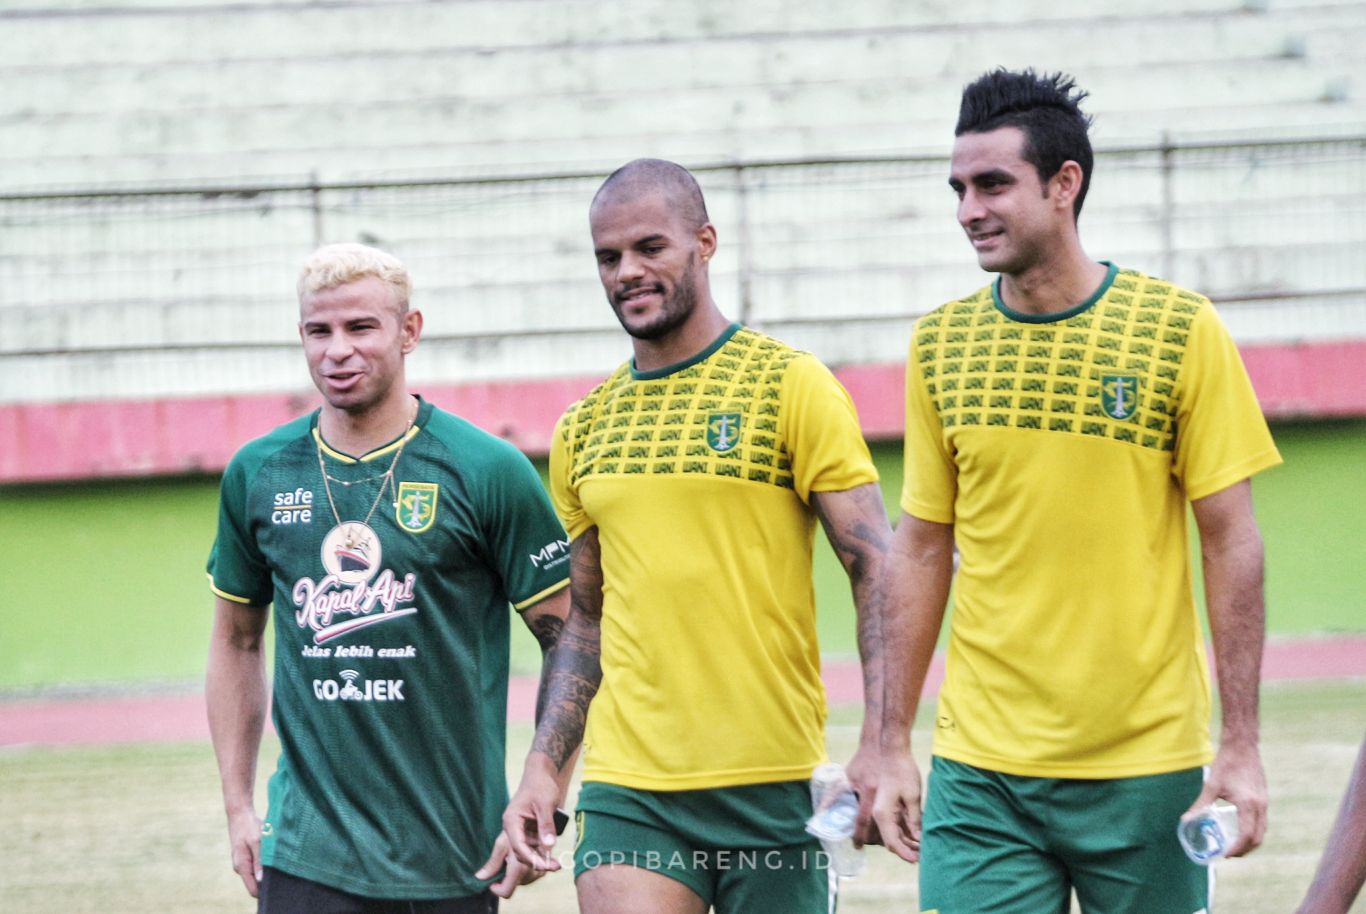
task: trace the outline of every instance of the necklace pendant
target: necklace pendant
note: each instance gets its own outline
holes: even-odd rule
[[[325,536],[321,550],[321,558],[324,568],[344,584],[352,586],[369,580],[378,570],[382,554],[382,549],[378,535],[368,524],[358,521],[346,521],[337,525]]]

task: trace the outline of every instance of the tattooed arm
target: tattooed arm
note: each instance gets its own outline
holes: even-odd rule
[[[523,610],[521,614],[523,620],[540,644],[542,655],[542,671],[536,706],[536,722],[543,719],[550,670],[570,605],[570,589],[562,587],[559,591]],[[510,898],[519,886],[532,882],[544,875],[544,869],[536,869],[511,853],[508,834],[500,833],[488,858],[475,875],[478,879],[492,879],[502,871],[502,877],[489,886],[490,892],[502,898]],[[567,788],[573,766],[572,759],[556,780],[557,792],[554,802],[557,806]]]
[[[601,682],[600,649],[600,627],[602,612],[602,575],[598,530],[593,526],[572,541],[570,607],[558,642],[550,653],[542,679],[543,699],[533,744],[526,761],[521,783],[503,816],[504,830],[512,851],[520,861],[541,871],[560,868],[552,853],[556,837],[553,818],[584,733],[588,708]]]
[[[535,721],[538,725],[543,718],[549,682],[549,675],[553,662],[553,653],[561,636],[570,607],[570,588],[563,588],[554,594],[527,608],[522,613],[522,618],[540,646],[542,654],[541,674],[535,709]]]
[[[882,570],[892,536],[879,486],[874,482],[844,491],[812,493],[811,501],[828,539],[849,576],[857,615],[857,638],[862,667],[865,710],[858,751],[847,767],[849,778],[859,795],[860,807],[855,833],[857,843],[878,842],[871,812],[876,793],[884,673],[882,628],[883,604]]]

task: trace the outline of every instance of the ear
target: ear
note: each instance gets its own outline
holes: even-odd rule
[[[1058,171],[1049,181],[1049,197],[1053,200],[1054,206],[1060,209],[1065,209],[1068,213],[1072,212],[1075,199],[1082,187],[1083,173],[1080,164],[1073,160],[1068,160],[1062,164]]]
[[[705,223],[697,229],[695,234],[701,259],[705,264],[714,254],[718,245],[716,228],[710,223]]]
[[[423,317],[421,311],[416,309],[410,309],[403,315],[401,331],[402,341],[401,350],[404,355],[411,353],[417,346],[423,326]]]

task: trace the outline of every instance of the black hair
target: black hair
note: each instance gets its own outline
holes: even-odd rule
[[[661,192],[673,202],[692,230],[710,222],[701,189],[693,175],[686,168],[667,160],[643,158],[631,161],[611,173],[605,180],[594,196],[590,210],[598,205],[599,200],[620,195],[637,196],[648,193]]]
[[[1093,119],[1081,111],[1079,104],[1089,93],[1077,88],[1073,78],[1063,73],[1038,74],[1032,69],[1014,72],[999,68],[983,75],[964,88],[955,135],[989,132],[1004,127],[1016,127],[1024,133],[1023,158],[1036,167],[1041,183],[1055,176],[1066,161],[1075,161],[1082,169],[1082,183],[1074,202],[1074,217],[1078,218],[1089,186],[1094,160],[1088,132]]]

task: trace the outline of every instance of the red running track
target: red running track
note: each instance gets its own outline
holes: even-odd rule
[[[202,692],[190,694],[72,699],[23,700],[0,702],[0,746],[36,745],[49,746],[143,742],[200,741],[209,737]],[[1263,665],[1263,680],[1297,680],[1366,677],[1366,634],[1353,636],[1271,640],[1267,645]],[[822,671],[830,704],[858,703],[862,698],[861,676],[857,663],[839,662],[827,664]],[[513,677],[509,687],[509,720],[521,722],[532,720],[537,682],[531,677]],[[926,694],[936,694],[943,677],[943,654],[936,655],[927,683]]]

